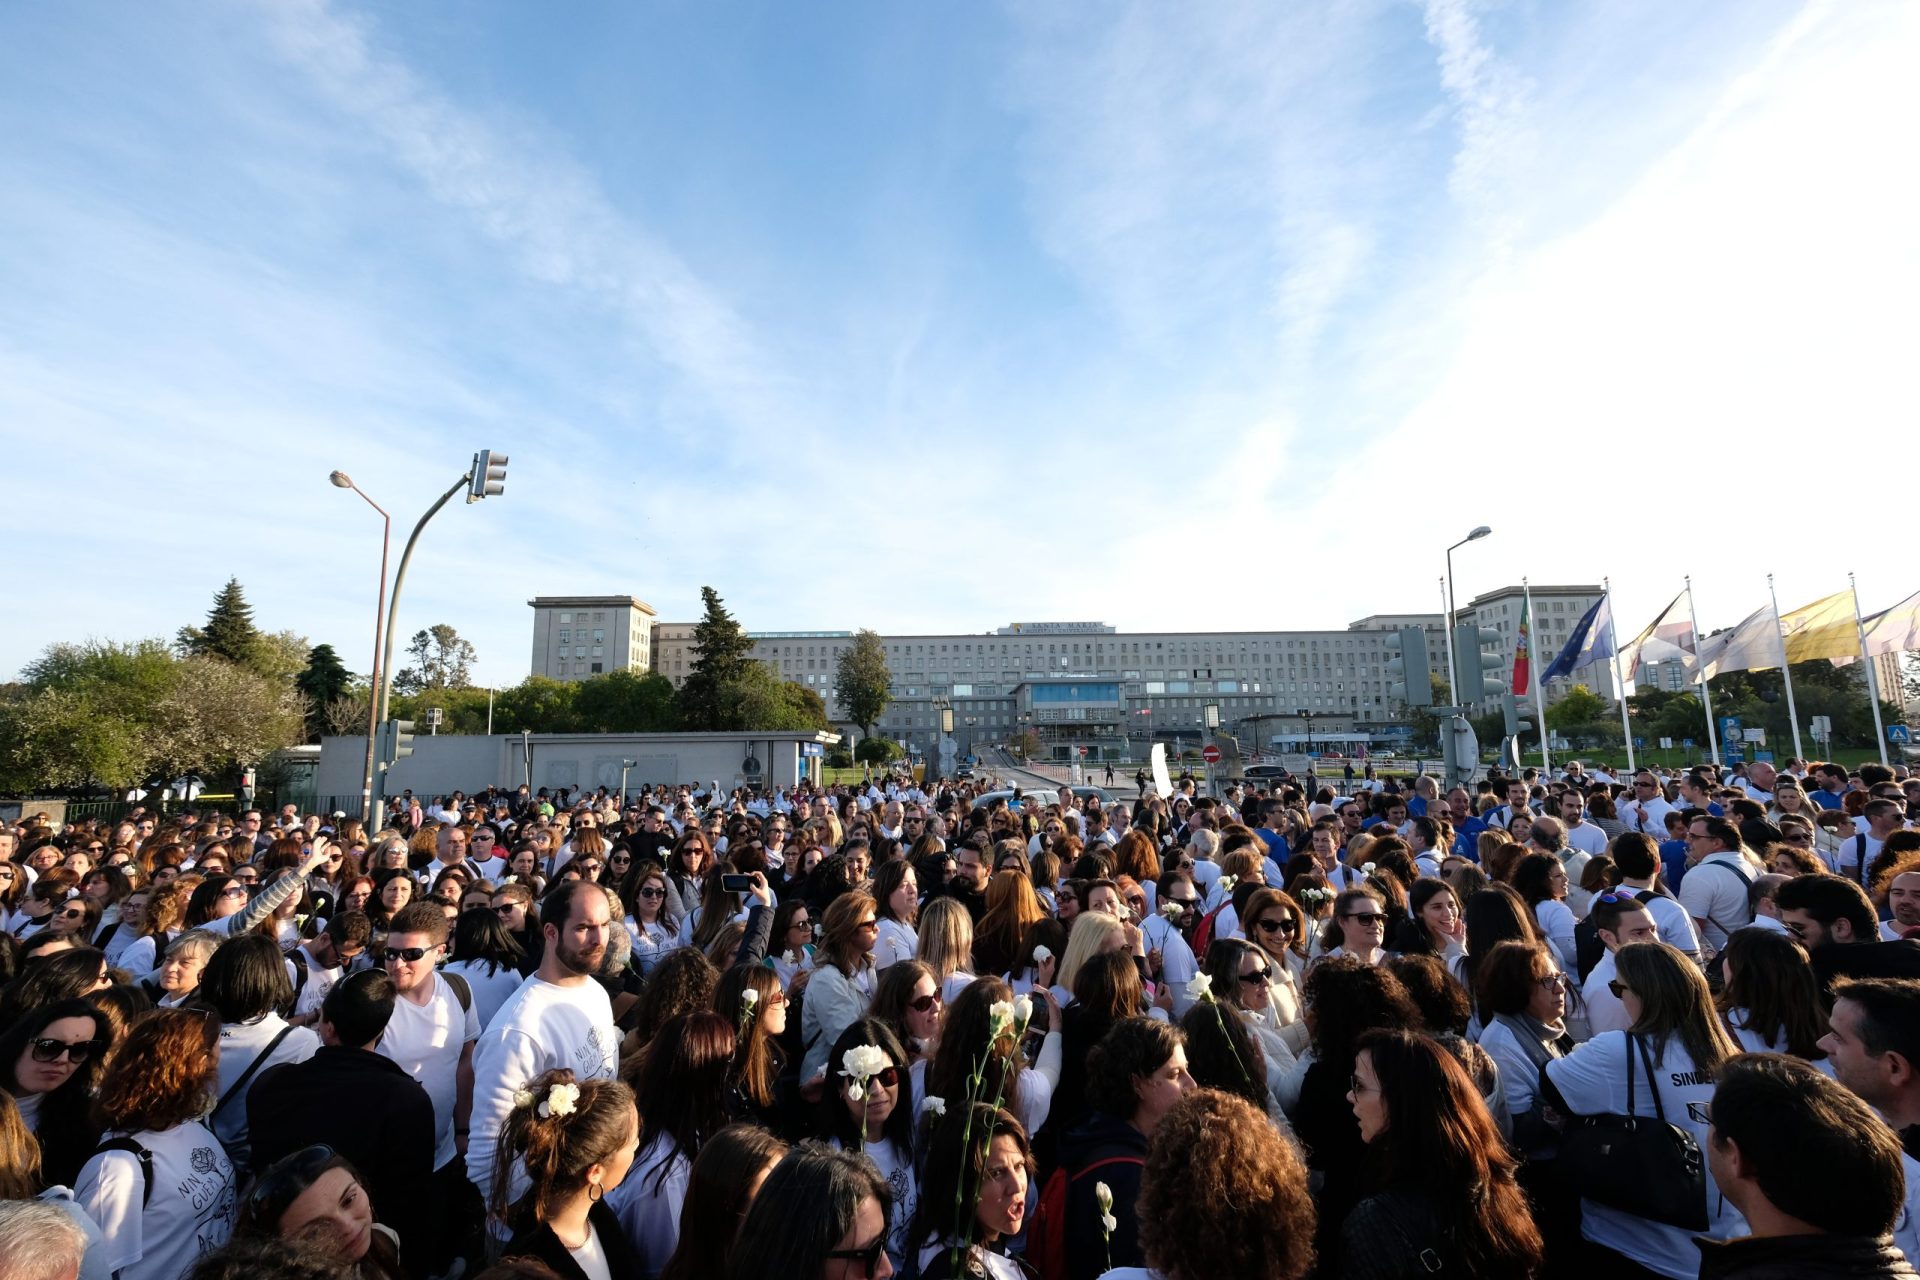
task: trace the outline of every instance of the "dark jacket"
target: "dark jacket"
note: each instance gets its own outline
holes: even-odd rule
[[[1299,1103],[1293,1112],[1295,1135],[1306,1149],[1308,1168],[1322,1178],[1316,1199],[1318,1204],[1317,1250],[1322,1258],[1336,1257],[1341,1225],[1367,1188],[1365,1169],[1366,1146],[1361,1137],[1358,1122],[1347,1099],[1351,1066],[1341,1068],[1316,1058],[1304,1075]]]
[[[1818,1235],[1758,1238],[1747,1237],[1724,1241],[1695,1238],[1701,1253],[1700,1280],[1866,1280],[1877,1277],[1913,1277],[1920,1274],[1905,1259],[1889,1235],[1875,1238],[1854,1236]]]
[[[1068,1132],[1060,1143],[1060,1167],[1068,1178],[1064,1218],[1064,1242],[1069,1280],[1093,1280],[1111,1268],[1145,1265],[1137,1239],[1137,1203],[1149,1139],[1128,1122],[1097,1111],[1084,1124]],[[1104,1236],[1095,1189],[1104,1182],[1112,1193],[1112,1213],[1117,1222],[1110,1238]]]
[[[1349,1212],[1339,1230],[1338,1275],[1344,1280],[1421,1280],[1433,1274],[1448,1274],[1457,1267],[1441,1221],[1427,1196],[1415,1191],[1399,1190],[1366,1197]]]
[[[547,1224],[541,1223],[516,1233],[503,1251],[502,1258],[529,1257],[542,1262],[563,1280],[587,1280],[586,1274]],[[602,1200],[591,1204],[587,1219],[597,1235],[608,1265],[609,1274],[617,1278],[641,1275],[641,1264],[616,1215]]]
[[[252,1172],[257,1173],[281,1157],[316,1143],[328,1145],[358,1168],[367,1186],[376,1221],[406,1223],[417,1217],[419,1191],[432,1176],[437,1132],[432,1104],[424,1088],[395,1062],[370,1050],[324,1045],[307,1062],[282,1064],[262,1070],[245,1098],[251,1137]]]

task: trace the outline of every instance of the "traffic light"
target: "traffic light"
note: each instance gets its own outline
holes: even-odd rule
[[[1532,731],[1535,725],[1529,720],[1521,718],[1523,713],[1515,693],[1508,691],[1502,693],[1502,705],[1505,732],[1508,737],[1514,737]]]
[[[1454,644],[1460,687],[1454,694],[1457,704],[1470,708],[1478,706],[1483,700],[1506,692],[1506,682],[1491,674],[1500,670],[1503,659],[1501,652],[1504,637],[1497,631],[1463,623],[1454,629]],[[1485,644],[1492,646],[1491,651],[1482,648]]]
[[[475,454],[467,498],[469,504],[486,497],[503,494],[508,459],[507,455],[489,450],[482,450]]]
[[[384,766],[390,765],[399,759],[411,756],[414,750],[413,745],[415,722],[408,720],[391,719],[380,724],[377,743],[380,760]]]
[[[1428,707],[1434,704],[1432,678],[1427,653],[1425,631],[1418,627],[1406,627],[1384,637],[1387,650],[1392,656],[1386,665],[1391,682],[1388,693],[1411,707]]]

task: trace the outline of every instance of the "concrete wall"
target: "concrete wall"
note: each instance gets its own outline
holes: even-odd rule
[[[800,777],[804,741],[830,745],[838,740],[834,734],[763,733],[532,735],[532,788],[570,786],[619,788],[622,760],[633,759],[637,766],[628,771],[627,786],[719,781],[729,787],[751,780],[742,768],[749,756],[759,762],[759,782],[790,787]],[[413,755],[396,762],[387,773],[385,791],[390,796],[409,789],[419,796],[478,790],[491,785],[514,789],[527,780],[521,735],[421,735],[415,738]],[[314,787],[318,798],[359,797],[365,758],[365,736],[325,737]],[[807,762],[817,770],[819,756]]]

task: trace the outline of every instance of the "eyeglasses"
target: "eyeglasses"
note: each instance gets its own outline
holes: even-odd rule
[[[883,1234],[870,1245],[860,1249],[835,1250],[826,1252],[823,1258],[860,1263],[866,1275],[872,1275],[885,1248],[887,1237]]]
[[[1625,984],[1617,980],[1609,980],[1607,984],[1610,992],[1617,999],[1622,999],[1631,990]]]
[[[1540,978],[1536,980],[1537,984],[1542,990],[1553,991],[1563,990],[1569,983],[1563,974],[1553,973]]]
[[[916,1012],[925,1014],[941,1007],[943,1001],[940,994],[936,993],[914,997],[908,1003],[909,1008]]]
[[[1370,925],[1384,922],[1386,918],[1383,913],[1375,912],[1367,912],[1363,913],[1348,913],[1343,918],[1361,923],[1365,925]]]
[[[1280,918],[1263,918],[1256,921],[1256,927],[1263,932],[1272,933],[1280,933],[1290,935],[1294,932],[1294,924],[1290,919]]]
[[[439,944],[427,947],[399,948],[389,947],[385,953],[384,959],[389,965],[397,959],[409,963],[416,963],[440,948]]]
[[[811,929],[811,919],[803,918],[799,918],[790,922],[789,930],[798,929]]]
[[[31,1057],[36,1062],[48,1064],[58,1061],[63,1055],[75,1066],[83,1064],[96,1053],[103,1051],[106,1046],[104,1042],[93,1040],[69,1042],[51,1038],[36,1038],[29,1041]]]
[[[1272,969],[1268,967],[1264,967],[1247,973],[1238,975],[1239,981],[1250,986],[1256,986],[1268,983],[1272,976]]]
[[[1357,1094],[1380,1091],[1378,1085],[1372,1086],[1366,1085],[1356,1073],[1350,1076],[1350,1092]]]
[[[223,890],[221,896],[226,897],[248,897],[244,883],[234,883]]]
[[[640,898],[648,900],[662,900],[666,896],[664,887],[650,885],[642,888],[637,892]]]

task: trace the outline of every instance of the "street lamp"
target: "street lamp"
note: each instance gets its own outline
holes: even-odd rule
[[[1451,558],[1452,552],[1459,547],[1488,536],[1491,532],[1490,527],[1482,525],[1472,529],[1466,537],[1448,548],[1446,554],[1447,577],[1446,582],[1446,603],[1447,607],[1446,630],[1446,642],[1450,698],[1454,705],[1462,705],[1455,667],[1454,628],[1456,615]]]
[[[1306,722],[1306,753],[1311,760],[1313,750],[1312,723],[1316,713],[1312,709],[1306,708],[1301,708],[1296,710],[1295,714]]]
[[[623,759],[622,763],[620,783],[620,805],[624,811],[627,801],[627,783],[628,773],[632,768],[637,767],[637,761],[630,759]]]
[[[483,450],[475,454],[467,472],[423,514],[410,535],[395,573],[384,633],[380,678],[375,690],[377,711],[374,717],[375,723],[386,718],[391,698],[393,648],[399,598],[409,563],[418,538],[426,525],[454,495],[468,489],[468,503],[501,493],[504,488],[507,456]],[[338,486],[345,477],[337,472],[333,482]]]
[[[363,783],[361,821],[371,829],[375,827],[372,809],[372,792],[375,767],[375,743],[380,707],[379,692],[382,680],[381,649],[386,599],[387,564],[390,547],[391,516],[359,488],[345,471],[335,470],[330,473],[330,481],[335,487],[352,490],[364,499],[383,519],[383,547],[377,593],[374,651],[369,679],[369,713]]]

